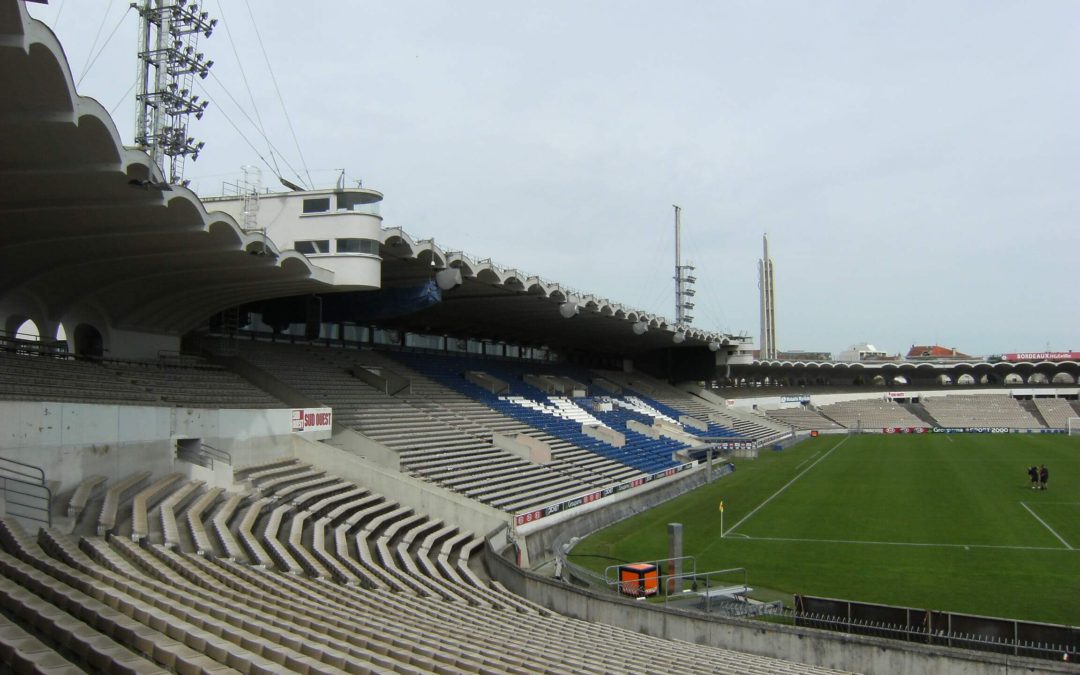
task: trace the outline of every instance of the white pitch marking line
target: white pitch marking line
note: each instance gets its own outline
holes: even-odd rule
[[[817,463],[821,462],[847,441],[852,436],[846,436],[841,441],[788,482],[751,511],[733,526],[729,528],[725,534],[726,537],[735,530],[758,511],[783,492],[806,473],[812,469]]]
[[[1052,528],[1041,518],[1024,502],[1019,503],[1039,522],[1069,550],[1075,550],[1071,545]]]
[[[817,451],[812,455],[801,462],[793,469],[797,470],[807,462],[816,457],[819,453],[820,455],[820,451]]]
[[[1037,551],[1062,551],[1062,548],[1000,545],[974,544],[927,543],[919,542],[901,542],[853,540],[765,537],[737,535],[751,541],[765,541],[809,543],[848,544],[917,547],[960,548],[999,549]]]

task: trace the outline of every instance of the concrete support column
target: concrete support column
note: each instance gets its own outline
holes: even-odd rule
[[[671,595],[681,591],[679,581],[675,578],[682,573],[682,564],[681,559],[683,555],[683,525],[680,523],[668,523],[668,527],[669,547],[668,556],[671,561],[668,567],[667,574],[670,575],[667,582],[667,594]]]

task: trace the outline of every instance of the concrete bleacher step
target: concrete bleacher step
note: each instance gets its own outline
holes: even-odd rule
[[[271,471],[280,468],[300,464],[294,457],[271,458],[262,462],[247,465],[233,468],[234,481],[240,482],[249,478],[251,474],[263,471]]]
[[[77,522],[91,497],[94,492],[106,482],[106,477],[99,475],[92,475],[86,477],[80,482],[68,503],[67,510],[67,516]]]
[[[402,454],[402,465],[407,472],[424,471],[425,478],[439,484],[458,476],[450,461],[437,476],[425,472],[434,465],[409,466],[412,461],[425,461],[449,449],[507,456],[506,452],[492,447],[489,438],[494,428],[504,432],[538,432],[505,415],[444,386],[382,354],[370,352],[320,348],[313,351],[253,345],[245,358],[279,377],[299,378],[295,383],[302,392],[334,406],[337,421],[354,418],[356,430]],[[613,480],[625,466],[604,457],[599,465],[594,459],[585,459],[571,455],[561,459],[556,453],[556,461],[542,468],[578,485],[576,491],[582,493]],[[388,396],[345,372],[356,366],[390,369],[413,381],[411,389],[394,396]],[[548,496],[538,493],[536,507]],[[496,476],[489,480],[494,485],[500,479]],[[561,443],[558,449],[571,447]]]
[[[132,501],[131,535],[134,541],[138,541],[150,535],[151,523],[149,516],[149,509],[157,501],[164,498],[166,491],[176,482],[182,479],[181,474],[175,473],[164,476],[136,494]]]
[[[131,474],[108,489],[104,498],[98,520],[98,536],[106,536],[112,533],[117,525],[120,503],[124,496],[133,490],[152,475],[150,471],[139,471]]]
[[[246,563],[248,558],[243,548],[234,535],[229,524],[233,515],[241,504],[246,498],[246,493],[232,493],[228,497],[213,514],[211,518],[212,530],[220,547],[220,551],[228,558]]]
[[[0,667],[14,673],[74,674],[85,672],[83,670],[2,614],[0,614]],[[11,588],[0,588],[0,598],[3,594]]]
[[[186,527],[195,552],[201,555],[217,555],[214,544],[207,531],[203,518],[203,513],[215,503],[224,491],[223,487],[213,487],[202,494],[184,513],[183,521]]]
[[[108,564],[99,565],[82,551],[60,540],[55,540],[53,544],[63,560],[80,574],[94,580],[107,595],[115,589],[118,607],[132,607],[133,616],[140,617],[148,613],[148,626],[167,625],[169,631],[182,637],[186,643],[205,646],[207,638],[219,640],[220,654],[225,662],[234,664],[248,671],[269,672],[296,667],[317,672],[338,672],[334,666],[344,662],[337,656],[317,649],[301,654],[281,645],[282,638],[256,617],[243,618],[232,608],[217,612],[196,598],[175,589],[178,579],[166,587],[145,579],[139,569],[107,551],[99,552]]]
[[[9,579],[18,583],[23,596],[19,605],[43,623],[51,620],[56,633],[65,632],[73,640],[79,640],[88,645],[99,635],[86,624],[70,615],[92,617],[93,626],[104,629],[102,633],[142,655],[164,666],[187,672],[197,672],[201,669],[228,672],[222,665],[186,644],[157,631],[152,625],[165,627],[167,623],[158,611],[121,593],[103,588],[92,579],[49,558],[32,542],[17,545],[17,558],[11,556],[10,539],[4,543],[7,551],[0,553],[0,570],[5,578],[0,581],[6,584]],[[187,637],[186,626],[181,626],[178,630]],[[122,664],[118,664],[117,672],[122,672]]]
[[[185,548],[190,550],[193,546],[189,528],[182,530],[178,524],[176,512],[186,500],[204,485],[204,481],[198,480],[192,480],[185,483],[176,489],[163,500],[158,507],[160,518],[163,544],[170,547],[179,547],[186,544]]]

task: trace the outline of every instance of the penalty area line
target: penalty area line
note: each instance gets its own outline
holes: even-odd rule
[[[726,531],[723,536],[728,536],[762,508],[778,496],[819,463],[825,459],[848,440],[852,436],[846,436],[838,443],[799,473],[787,483],[762,502]]]
[[[1026,510],[1041,524],[1069,550],[1075,550],[1071,545],[1030,508],[1025,502],[1020,502],[1021,506]]]
[[[761,541],[807,543],[845,544],[930,548],[990,549],[1034,551],[1062,551],[1061,547],[1042,547],[1007,545],[930,543],[922,542],[902,542],[859,540],[765,537],[741,535],[746,539],[752,541]]]

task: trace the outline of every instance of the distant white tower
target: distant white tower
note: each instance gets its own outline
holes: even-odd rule
[[[775,292],[773,263],[769,255],[769,244],[767,234],[763,234],[763,258],[759,261],[760,319],[761,324],[759,337],[760,359],[776,359],[778,352],[776,329],[775,304]]]

